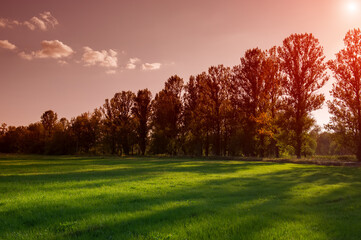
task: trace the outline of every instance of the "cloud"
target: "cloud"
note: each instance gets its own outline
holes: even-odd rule
[[[35,56],[39,58],[54,58],[56,59],[70,56],[74,52],[71,47],[68,46],[57,40],[54,40],[48,41],[45,40],[41,42],[42,49],[36,52],[35,51]]]
[[[40,13],[40,17],[45,21],[46,25],[53,27],[54,27],[59,24],[58,20],[53,16],[51,14],[48,10],[47,12]]]
[[[104,50],[98,51],[94,50],[89,47],[84,47],[84,52],[82,58],[82,60],[84,64],[84,66],[100,66],[108,68],[116,68],[118,65],[117,52],[111,49],[107,50],[109,51]]]
[[[58,60],[58,63],[61,65],[66,65],[69,63],[67,61],[63,60]]]
[[[108,70],[107,69],[106,74],[115,74],[116,72],[116,70],[112,69]]]
[[[146,70],[144,71],[151,70],[156,70],[160,69],[161,65],[161,63],[146,63],[142,64],[142,70]]]
[[[31,30],[35,30],[37,26],[40,30],[45,31],[47,30],[47,26],[46,26],[45,22],[37,17],[33,17],[30,19],[30,23],[29,21],[24,22],[24,25],[26,26]]]
[[[26,21],[21,22],[17,20],[6,19],[4,18],[0,18],[0,28],[13,28],[19,26],[24,26],[31,30],[34,30],[39,29],[43,31],[46,31],[54,27],[59,24],[57,19],[53,16],[52,17],[51,13],[48,11],[41,13],[37,16],[35,16]]]
[[[126,66],[126,69],[132,70],[136,68],[136,63],[140,62],[140,59],[135,57],[136,58],[130,58]]]
[[[0,18],[0,28],[14,28],[12,27],[21,25],[21,23],[19,21],[6,19],[4,18]]]
[[[7,40],[0,40],[0,48],[2,48],[10,50],[15,50],[17,47],[15,45],[11,43]]]
[[[74,53],[74,52],[71,47],[68,46],[58,40],[51,40],[49,41],[45,40],[41,42],[41,50],[31,52],[31,53],[20,52],[18,55],[24,59],[28,60],[32,60],[34,58],[49,58],[58,59],[67,57]]]
[[[35,57],[40,58],[54,58],[56,59],[70,56],[73,52],[74,53],[73,49],[67,45],[66,45],[58,40],[54,40],[48,41],[45,40],[41,42],[41,50],[35,52]]]
[[[17,54],[23,59],[27,60],[31,60],[35,57],[31,54],[28,54],[24,52],[21,52]]]
[[[6,23],[5,19],[0,18],[0,26],[1,28],[5,28],[6,27]]]

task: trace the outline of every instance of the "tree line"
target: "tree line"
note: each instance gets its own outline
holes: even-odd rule
[[[51,110],[44,112],[40,121],[26,126],[15,127],[4,124],[0,127],[0,152],[15,153],[58,154],[73,154],[78,153],[130,155],[159,154],[209,156],[242,156],[277,157],[286,155],[307,156],[316,152],[320,154],[356,154],[361,161],[361,29],[352,29],[344,37],[344,48],[337,53],[334,60],[325,61],[323,49],[318,40],[311,34],[292,34],[284,40],[282,45],[265,51],[257,48],[247,50],[240,59],[240,63],[232,68],[223,65],[211,66],[208,70],[190,78],[186,83],[177,75],[172,76],[164,83],[164,88],[153,97],[148,89],[139,90],[136,94],[130,91],[122,91],[117,93],[92,112],[87,112],[68,120],[64,118],[59,119],[56,113]],[[333,100],[326,103],[332,116],[330,123],[326,126],[327,132],[321,132],[311,114],[315,110],[320,109],[326,100],[320,90],[329,79],[327,69],[331,70],[335,80],[331,93]]]

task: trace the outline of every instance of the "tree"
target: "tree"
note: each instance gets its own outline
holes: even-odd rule
[[[244,57],[241,57],[241,64],[234,67],[233,70],[234,76],[232,80],[230,88],[233,101],[239,112],[240,118],[244,131],[244,135],[243,152],[247,155],[256,155],[257,152],[262,158],[267,152],[277,155],[276,143],[275,136],[277,132],[276,122],[280,105],[280,98],[282,94],[280,71],[275,47],[267,51],[263,51],[257,48],[246,51]],[[272,151],[267,149],[272,147]]]
[[[200,86],[200,95],[201,103],[205,108],[203,112],[205,116],[208,120],[207,122],[211,124],[210,126],[213,131],[214,135],[213,148],[214,146],[214,154],[218,156],[221,155],[222,149],[222,136],[224,132],[225,128],[225,120],[229,102],[227,101],[228,97],[227,92],[227,83],[231,78],[231,72],[230,68],[222,65],[212,66],[208,69],[208,73],[202,78],[201,77],[199,82]]]
[[[77,137],[79,137],[75,135],[71,125],[69,121],[64,117],[58,121],[58,122],[55,127],[53,135],[52,144],[52,153],[57,154],[72,154],[76,153],[78,145],[77,142]]]
[[[182,102],[181,96],[183,88],[183,79],[175,75],[169,78],[165,84],[164,89],[157,93],[153,101],[152,106],[152,151],[155,153],[166,153],[174,155],[178,153],[179,147],[179,141],[181,125],[181,116],[183,107]]]
[[[116,93],[112,100],[111,99],[112,106],[114,110],[115,116],[115,123],[117,127],[118,137],[118,141],[122,148],[122,149],[126,155],[129,155],[131,147],[133,144],[134,126],[134,122],[132,114],[132,109],[134,105],[135,94],[130,91],[123,91],[119,93]]]
[[[57,114],[52,111],[53,110],[49,110],[45,112],[44,112],[42,116],[41,117],[41,122],[46,132],[48,138],[50,137],[57,121]]]
[[[152,96],[151,92],[147,89],[143,89],[145,90],[138,90],[137,95],[134,100],[134,106],[132,109],[132,111],[134,115],[136,123],[136,129],[138,142],[141,152],[142,155],[144,155],[146,150],[148,136],[149,128],[149,123],[151,112],[151,102]]]
[[[319,155],[332,155],[331,150],[332,134],[329,132],[321,132],[317,137],[317,141],[316,154]]]
[[[116,93],[112,99],[106,99],[105,103],[101,109],[105,117],[104,123],[106,128],[107,138],[109,140],[111,148],[111,153],[114,154],[117,149],[120,155],[124,152],[127,156],[128,155],[133,144],[134,126],[134,120],[132,114],[132,109],[134,104],[135,94],[130,91],[121,91],[123,92]]]
[[[116,152],[116,133],[115,118],[115,114],[109,99],[105,99],[105,102],[101,108],[101,110],[105,118],[104,117],[103,122],[104,130],[103,128],[104,136],[104,145],[109,147],[110,149],[111,154],[115,154]]]
[[[24,153],[40,154],[44,153],[44,128],[42,124],[38,122],[37,123],[33,123],[28,126],[27,127],[24,135],[23,144],[26,145],[22,147]],[[48,141],[50,140],[49,138]]]
[[[54,130],[56,126],[58,117],[57,118],[57,114],[51,110],[47,110],[49,111],[44,112],[41,117],[41,123],[45,131],[44,136],[44,152],[47,154],[51,154],[53,153],[52,148],[52,142],[53,138]]]
[[[210,144],[210,140],[213,128],[214,128],[213,122],[212,105],[209,101],[209,96],[211,93],[209,90],[209,85],[208,76],[206,72],[201,72],[203,73],[197,75],[195,79],[195,89],[193,89],[193,97],[194,105],[192,110],[193,112],[192,120],[193,124],[192,128],[199,131],[200,136],[204,143],[204,150],[205,156],[209,156]],[[187,109],[186,113],[191,109]],[[197,131],[193,132],[197,134]]]
[[[344,142],[351,141],[351,145],[356,153],[358,161],[361,161],[361,29],[354,29],[349,31],[348,31],[344,39],[345,48],[338,52],[335,59],[328,62],[329,67],[333,72],[334,77],[336,80],[331,91],[330,92],[334,99],[332,101],[328,101],[329,112],[333,115],[331,118],[331,123],[327,126],[342,138]]]
[[[268,94],[265,84],[265,79],[263,75],[263,67],[265,59],[265,53],[256,47],[255,49],[246,50],[244,57],[241,57],[241,64],[234,67],[233,70],[234,74],[233,83],[233,94],[237,100],[237,103],[242,114],[242,119],[244,123],[245,141],[244,153],[247,155],[255,155],[255,151],[257,128],[257,118],[260,124],[261,119],[259,117],[263,109],[261,109],[265,95]]]
[[[112,123],[115,128],[116,136],[116,141],[118,145],[118,149],[119,149],[121,154],[123,152],[127,155],[129,155],[131,144],[132,146],[131,140],[134,128],[134,123],[132,117],[131,111],[133,107],[135,95],[132,91],[123,91],[122,92],[116,93],[112,99],[110,100],[110,104],[113,117],[113,123]]]
[[[279,158],[278,136],[279,136],[281,126],[280,121],[282,102],[283,89],[282,86],[284,79],[281,72],[280,65],[278,60],[277,47],[273,47],[265,52],[266,56],[263,66],[262,72],[266,82],[265,93],[263,93],[264,99],[263,110],[266,114],[265,113],[265,118],[260,118],[269,120],[259,129],[264,133],[269,133],[265,134],[270,138],[270,142],[268,148],[268,154]]]
[[[285,92],[284,99],[284,104],[286,115],[285,119],[288,123],[288,127],[294,136],[292,144],[294,146],[297,158],[301,158],[302,146],[304,143],[305,134],[309,129],[307,122],[311,112],[321,108],[324,101],[324,94],[317,94],[317,90],[324,86],[328,78],[326,71],[327,67],[324,61],[323,49],[320,45],[319,41],[311,34],[305,34],[292,34],[283,41],[283,45],[278,48],[278,52],[281,70],[284,75],[285,79],[283,86]]]
[[[7,125],[8,124],[2,123],[0,127],[0,136],[6,135],[5,134],[7,131]]]
[[[100,149],[102,141],[103,133],[102,135],[103,125],[103,116],[102,112],[100,108],[96,108],[91,115],[90,122],[92,130],[94,133],[94,152],[97,153]]]
[[[0,152],[5,152],[5,144],[6,144],[5,140],[5,136],[7,132],[7,124],[3,123],[2,123],[0,127]]]
[[[187,155],[202,155],[203,149],[202,119],[199,111],[200,107],[200,89],[199,84],[197,80],[194,76],[190,76],[188,83],[185,86],[185,91],[183,97],[184,109],[183,113],[184,135],[184,150]]]
[[[89,150],[95,145],[96,141],[96,134],[93,128],[91,121],[91,117],[90,113],[86,112],[75,118],[71,120],[71,128],[75,138],[76,142],[76,151],[79,152],[89,153]]]

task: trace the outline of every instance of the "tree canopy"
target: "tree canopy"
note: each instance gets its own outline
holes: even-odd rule
[[[336,132],[342,140],[346,146],[352,146],[354,152],[356,152],[358,160],[361,161],[361,33],[360,29],[353,29],[347,33],[344,39],[345,48],[338,52],[335,59],[328,62],[328,64],[333,73],[336,80],[331,91],[331,94],[334,99],[328,102],[329,111],[332,115],[331,122],[328,127]]]

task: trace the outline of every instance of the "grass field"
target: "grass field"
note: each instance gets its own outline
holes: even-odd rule
[[[356,168],[258,162],[210,161],[191,159],[120,158],[27,156],[13,156],[0,155],[0,239],[173,239],[361,239],[361,168]]]

